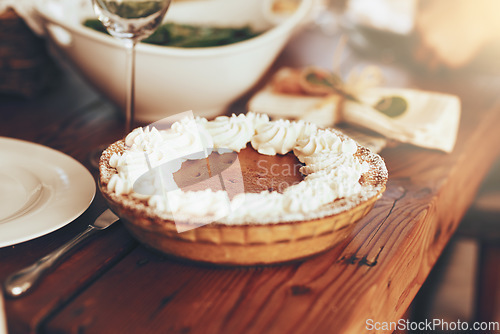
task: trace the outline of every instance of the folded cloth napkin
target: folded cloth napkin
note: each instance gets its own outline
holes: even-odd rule
[[[328,127],[336,124],[345,123],[374,131],[389,139],[426,148],[440,150],[448,153],[452,151],[455,144],[459,124],[461,105],[459,98],[453,95],[410,89],[393,88],[367,87],[350,91],[346,89],[347,85],[336,87],[339,92],[323,96],[316,96],[299,93],[292,94],[277,92],[272,83],[251,98],[247,108],[252,111],[266,113],[274,117],[301,119],[315,123],[319,126]],[[313,93],[318,90],[314,87]]]
[[[343,118],[346,123],[361,126],[375,131],[382,134],[388,138],[426,148],[441,150],[448,153],[452,151],[455,144],[459,124],[461,104],[459,98],[452,95],[408,89],[386,88],[373,88],[366,91],[360,98],[363,103],[348,100],[344,102]],[[408,106],[405,112],[396,117],[390,117],[372,107],[378,101],[387,96],[395,96],[404,98]]]

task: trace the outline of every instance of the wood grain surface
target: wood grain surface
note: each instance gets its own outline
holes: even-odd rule
[[[356,225],[350,237],[338,247],[304,261],[270,267],[218,268],[188,263],[166,257],[139,245],[120,224],[100,234],[77,250],[39,284],[35,291],[23,298],[5,301],[10,333],[329,333],[366,333],[366,320],[395,321],[402,317],[472,201],[478,186],[494,160],[500,153],[500,112],[496,103],[500,81],[496,75],[466,71],[452,73],[428,74],[382,59],[364,59],[350,52],[342,67],[348,69],[358,64],[377,63],[388,77],[388,84],[457,94],[462,100],[463,112],[456,149],[450,154],[401,145],[382,151],[389,171],[389,180],[385,194],[366,217]],[[115,141],[122,134],[123,121],[112,105],[91,89],[72,71],[64,70],[64,75],[54,89],[35,100],[27,101],[2,96],[0,102],[0,135],[42,143],[75,157],[97,176],[88,161],[88,155],[95,147]],[[98,194],[95,201],[83,215],[62,229],[31,241],[0,249],[0,282],[12,272],[29,264],[65,242],[91,222],[106,206]],[[278,60],[278,64],[295,66],[313,64],[328,67],[335,42],[309,31],[296,37]],[[230,110],[241,111],[247,96],[236,102]]]

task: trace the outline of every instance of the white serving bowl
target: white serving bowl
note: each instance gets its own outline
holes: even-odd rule
[[[164,21],[169,22],[239,27],[249,24],[254,29],[265,32],[254,38],[227,46],[200,48],[179,48],[160,46],[141,43],[136,47],[136,85],[135,96],[136,120],[144,122],[152,122],[170,115],[189,110],[198,115],[209,118],[218,115],[232,102],[249,90],[261,77],[271,65],[292,35],[308,17],[315,0],[301,0],[298,9],[285,20],[273,19],[267,10],[270,0],[196,0],[190,1],[172,2]],[[89,0],[40,0],[36,6],[47,34],[57,47],[98,90],[123,109],[125,104],[125,50],[122,42],[104,34],[83,26],[82,22],[88,18],[95,17]]]

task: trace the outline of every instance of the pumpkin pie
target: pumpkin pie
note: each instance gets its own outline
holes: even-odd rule
[[[348,236],[354,223],[367,214],[382,195],[388,177],[387,170],[382,158],[336,130],[319,128],[303,121],[271,120],[265,115],[250,112],[246,114],[218,117],[211,121],[201,118],[187,118],[173,124],[169,129],[137,128],[125,138],[109,146],[103,153],[100,160],[100,189],[110,206],[121,218],[128,230],[145,245],[169,255],[191,260],[222,265],[253,265],[277,263],[306,258],[335,246]]]

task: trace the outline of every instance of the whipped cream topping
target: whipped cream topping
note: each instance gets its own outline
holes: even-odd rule
[[[333,153],[331,154],[323,154],[319,153],[304,158],[305,165],[298,170],[304,175],[309,175],[326,169],[337,168],[342,168],[342,166],[349,166],[352,168],[359,169],[358,163],[354,159],[356,158],[346,155]]]
[[[218,117],[212,121],[198,118],[179,121],[167,130],[137,128],[125,138],[126,149],[123,153],[110,156],[109,163],[117,172],[110,177],[107,189],[119,196],[126,195],[145,201],[155,214],[165,219],[174,220],[180,216],[185,221],[197,222],[209,219],[223,224],[272,223],[310,219],[340,212],[346,208],[331,205],[334,201],[341,202],[347,199],[374,196],[380,189],[360,183],[362,176],[370,171],[370,164],[356,156],[359,148],[356,142],[334,130],[322,130],[309,123],[282,120],[272,121],[265,115],[250,113],[228,117]],[[250,143],[259,153],[268,155],[285,154],[292,151],[304,165],[299,169],[306,177],[299,183],[288,187],[283,192],[239,193],[230,200],[226,191],[183,191],[179,189],[165,191],[165,181],[152,174],[142,181],[146,190],[138,194],[134,189],[134,182],[150,169],[179,157],[176,163],[170,163],[169,171],[175,172],[186,158],[206,158],[206,147],[239,151]],[[382,172],[387,173],[382,162]]]
[[[187,159],[198,159],[206,157],[211,153],[212,139],[199,120],[187,118],[173,124],[170,129],[160,131],[155,128],[135,128],[125,139],[126,151],[121,154],[113,154],[110,158],[109,165],[117,170],[117,174],[112,176],[107,186],[108,191],[113,191],[120,195],[132,193],[136,197],[142,198],[142,192],[133,192],[134,183],[142,176],[159,166],[167,166],[172,174],[180,169],[183,161]]]
[[[318,153],[327,152],[334,152],[348,154],[354,154],[357,149],[357,144],[352,139],[342,140],[336,132],[326,129],[328,130],[317,130],[315,134],[298,141],[294,149],[294,153],[301,162],[304,162],[305,157]]]
[[[237,152],[246,147],[247,143],[251,140],[255,133],[256,127],[269,122],[268,115],[249,113],[246,115],[241,114],[237,116],[233,114],[231,117],[223,116],[218,116],[215,120],[203,123],[204,127],[212,137],[214,146],[216,148],[230,149]]]
[[[254,129],[255,129],[261,125],[269,122],[269,117],[267,114],[263,114],[251,112],[248,112],[248,113],[244,115],[249,122],[253,125]]]
[[[227,192],[223,191],[213,191],[210,189],[199,191],[192,191],[184,192],[180,189],[168,192],[164,196],[158,194],[151,196],[148,200],[148,205],[161,212],[172,212],[174,220],[177,214],[179,218],[183,218],[187,215],[197,220],[206,219],[216,220],[225,217],[230,211],[230,201]],[[196,202],[196,210],[193,210],[192,203]]]
[[[267,155],[286,154],[292,150],[297,144],[297,140],[302,140],[308,138],[313,133],[317,131],[317,126],[313,124],[304,122],[305,121],[292,122],[280,119],[272,122],[263,123],[256,127],[256,132],[251,141],[252,147],[262,154]]]
[[[297,126],[292,126],[293,123],[287,120],[279,120],[262,124],[256,128],[256,133],[251,140],[252,147],[262,154],[267,155],[285,154],[291,151],[295,146],[299,133]]]

